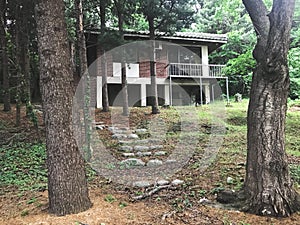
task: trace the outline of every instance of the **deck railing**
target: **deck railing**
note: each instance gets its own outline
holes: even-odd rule
[[[169,66],[169,76],[176,77],[222,77],[225,75],[222,71],[225,66],[223,65],[210,65],[194,64],[174,63],[170,63]]]

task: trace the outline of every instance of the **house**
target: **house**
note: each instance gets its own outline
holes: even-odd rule
[[[110,105],[122,105],[122,98],[119,97],[122,88],[121,83],[121,63],[123,51],[125,52],[127,84],[128,84],[129,106],[146,106],[150,104],[151,83],[150,76],[150,59],[155,56],[156,74],[159,102],[160,105],[188,105],[197,102],[200,104],[207,104],[215,100],[216,96],[220,96],[220,90],[217,94],[217,81],[221,79],[225,79],[228,99],[228,78],[222,74],[223,65],[209,65],[209,54],[227,42],[227,36],[218,34],[197,33],[185,32],[177,32],[172,35],[167,35],[159,32],[155,41],[155,51],[149,52],[149,45],[147,48],[147,40],[149,40],[149,33],[142,31],[126,31],[124,35],[125,40],[132,41],[132,43],[128,44],[124,48],[120,47],[105,53],[105,68],[103,65],[103,55],[100,61],[101,51],[98,41],[99,31],[89,31],[86,33],[88,61],[90,68],[90,72],[97,77],[97,84],[96,105],[99,109],[102,105],[102,81],[103,67],[107,74],[108,93]]]

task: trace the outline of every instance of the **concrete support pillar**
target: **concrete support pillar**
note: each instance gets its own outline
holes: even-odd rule
[[[96,105],[97,108],[102,108],[102,78],[101,76],[97,76],[97,83],[96,94],[97,98]]]
[[[169,85],[164,85],[164,93],[165,105],[170,105],[170,89]]]
[[[202,61],[202,75],[206,77],[210,76],[209,75],[209,66],[208,51],[208,46],[203,46],[201,47]]]
[[[141,84],[141,106],[146,106],[147,104],[147,97],[146,84]]]
[[[173,104],[173,98],[172,100],[173,96],[172,83],[172,78],[170,75],[170,82],[169,89],[170,103],[171,107]]]
[[[209,104],[210,102],[210,88],[209,84],[207,84],[204,86],[205,100],[205,104]]]

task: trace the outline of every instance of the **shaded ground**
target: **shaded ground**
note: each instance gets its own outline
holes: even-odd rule
[[[189,163],[175,175],[186,182],[183,185],[168,189],[164,189],[148,198],[138,201],[133,201],[134,196],[151,191],[151,188],[130,188],[115,184],[104,178],[96,176],[89,170],[91,174],[89,183],[91,199],[94,205],[89,211],[63,217],[56,217],[47,213],[47,191],[43,189],[33,191],[27,190],[23,191],[15,187],[0,184],[0,224],[74,224],[105,225],[114,224],[118,225],[127,224],[139,225],[144,224],[170,224],[174,225],[189,224],[237,224],[244,225],[249,224],[253,225],[260,224],[268,225],[275,224],[300,224],[300,214],[295,214],[289,218],[283,219],[266,218],[247,214],[240,212],[221,209],[214,207],[225,207],[215,203],[216,194],[225,188],[237,190],[241,187],[243,180],[246,154],[245,149],[246,142],[245,129],[245,113],[238,108],[239,112],[229,109],[228,113],[230,118],[227,127],[227,134],[217,157],[217,161],[202,173],[200,168],[203,146],[201,142]],[[23,108],[22,113],[22,128],[14,128],[14,114],[0,112],[0,125],[1,145],[12,146],[18,142],[32,142],[44,139],[40,134],[44,131],[40,114],[40,131],[36,131],[26,117]],[[152,117],[147,107],[143,109],[134,110],[130,118],[130,126],[139,126]],[[294,145],[294,136],[287,144],[294,154],[289,156],[290,164],[299,165],[298,149]],[[110,114],[97,111],[96,121],[102,121],[106,124],[110,124]],[[200,138],[203,142],[207,141],[210,130],[204,127],[203,134]],[[108,140],[107,145],[111,144],[109,132],[103,131],[102,135]],[[165,146],[171,145],[176,137],[176,130]],[[200,200],[204,198],[210,200],[210,205],[201,205]],[[177,122],[175,118],[166,117],[171,125]],[[209,120],[203,119],[205,126],[210,127]],[[290,129],[300,129],[294,123]],[[233,178],[231,182],[227,182],[229,176]],[[160,116],[165,116],[164,110]]]

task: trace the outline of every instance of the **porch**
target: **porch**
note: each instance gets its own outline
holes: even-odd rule
[[[168,66],[168,73],[170,92],[170,96],[174,96],[173,95],[173,84],[175,79],[186,79],[191,78],[198,83],[199,87],[199,98],[198,100],[200,104],[208,104],[212,101],[214,101],[214,86],[216,85],[216,81],[221,79],[225,79],[226,87],[226,98],[229,103],[229,88],[228,79],[223,72],[223,68],[225,68],[225,65],[218,65],[212,64],[206,65],[202,64],[184,63],[170,63]],[[170,99],[170,105],[172,105],[173,101],[172,97]],[[202,93],[205,94],[203,99]],[[204,83],[203,81],[207,81]]]
[[[199,77],[212,78],[224,78],[223,68],[225,68],[225,65],[212,65],[214,64],[206,65],[201,64],[181,63],[170,63],[169,66],[168,75],[173,77],[184,78],[188,78],[190,77],[195,78]]]

